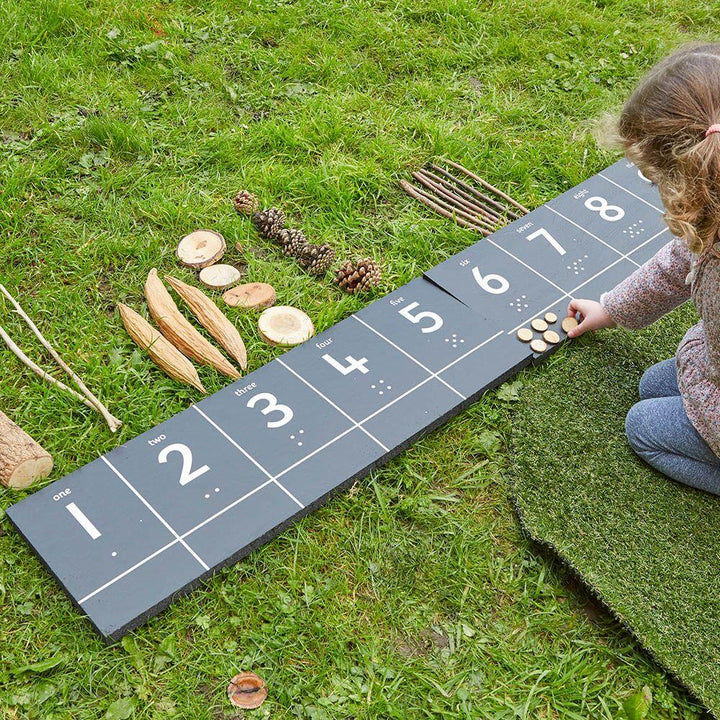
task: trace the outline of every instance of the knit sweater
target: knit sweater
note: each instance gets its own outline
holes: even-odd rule
[[[677,351],[678,384],[688,418],[716,455],[720,455],[720,242],[698,256],[692,254],[684,241],[676,238],[661,249],[650,260],[610,291],[601,296],[600,303],[618,325],[630,329],[637,329],[647,326],[691,297],[702,320],[687,331]]]

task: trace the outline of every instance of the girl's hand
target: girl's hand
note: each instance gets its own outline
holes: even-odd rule
[[[581,299],[574,299],[569,303],[568,310],[568,316],[576,316],[578,313],[580,317],[580,322],[578,326],[570,330],[567,334],[569,338],[576,338],[588,331],[593,331],[605,328],[612,328],[616,327],[616,323],[613,319],[605,310],[599,302]]]

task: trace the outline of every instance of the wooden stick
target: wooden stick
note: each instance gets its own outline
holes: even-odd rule
[[[482,227],[473,224],[466,221],[452,213],[449,212],[419,194],[418,189],[402,179],[399,184],[406,193],[432,209],[444,217],[452,220],[459,225],[479,232],[486,236],[491,234],[489,231]]]
[[[511,197],[488,183],[480,177],[458,164],[448,160],[445,160],[449,165],[471,177],[482,185],[482,186],[506,200],[526,214],[530,212],[530,211]]]
[[[449,212],[463,218],[473,224],[484,228],[490,231],[497,229],[474,215],[456,207],[446,202],[440,198],[429,193],[422,188],[418,187],[414,187],[417,193],[423,196],[428,200],[443,208]]]
[[[430,177],[431,173],[419,171],[412,173],[413,177],[426,187],[432,189],[435,193],[464,208],[479,216],[494,229],[504,223],[504,220],[488,211],[482,206],[477,204],[477,200],[469,200],[464,197],[465,193],[456,188],[448,187],[449,183],[436,182]]]
[[[507,222],[506,210],[500,211],[487,205],[484,205],[481,199],[466,192],[456,185],[426,169],[424,169],[419,172],[448,190],[448,191],[458,195],[482,210],[483,214],[487,216],[492,222]]]
[[[22,350],[16,345],[6,332],[2,326],[0,326],[0,337],[21,362],[46,381],[68,392],[93,410],[97,410],[94,404],[85,397],[73,389],[61,382],[41,368],[26,356]]]
[[[121,421],[112,415],[100,400],[87,388],[82,380],[64,361],[38,329],[32,320],[24,311],[20,305],[1,283],[0,285],[0,291],[12,304],[17,312],[27,324],[43,346],[50,354],[57,363],[76,384],[90,402],[94,408],[105,420],[112,432],[116,432],[122,425]]]
[[[476,218],[472,221],[491,230],[496,230],[498,225],[489,223],[485,218],[478,216],[478,212],[475,207],[446,191],[419,173],[413,171],[412,176],[425,187],[434,192],[437,197],[437,202],[467,214],[471,217]]]
[[[493,207],[498,209],[501,213],[517,220],[520,216],[496,200],[482,193],[475,188],[464,182],[433,162],[430,166],[439,173],[450,180],[459,185],[472,194],[486,202]]]

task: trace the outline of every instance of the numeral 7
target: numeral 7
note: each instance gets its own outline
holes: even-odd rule
[[[560,255],[564,255],[566,251],[552,235],[544,228],[540,228],[525,237],[529,242],[538,237],[542,237],[547,240],[550,244]]]

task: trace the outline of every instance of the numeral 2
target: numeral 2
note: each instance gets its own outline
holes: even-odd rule
[[[158,462],[162,464],[167,462],[169,454],[173,452],[179,453],[182,457],[182,467],[179,481],[180,485],[185,485],[209,471],[210,469],[208,465],[203,465],[195,470],[192,470],[192,452],[188,446],[180,443],[174,443],[163,448],[158,455]]]

